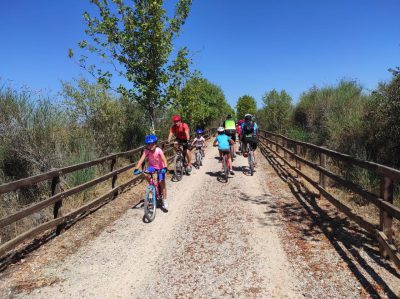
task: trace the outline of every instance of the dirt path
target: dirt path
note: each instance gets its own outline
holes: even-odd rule
[[[262,171],[256,172],[252,178],[246,174],[246,160],[239,156],[235,163],[235,175],[226,183],[220,183],[217,178],[221,166],[215,158],[218,150],[209,147],[203,166],[200,170],[194,170],[191,176],[178,183],[168,182],[170,206],[170,211],[166,214],[159,210],[154,222],[147,224],[142,222],[143,209],[131,209],[96,238],[79,249],[60,263],[55,262],[47,265],[43,272],[54,278],[55,284],[27,293],[21,293],[16,297],[43,298],[142,298],[213,297],[292,298],[301,296],[296,290],[296,282],[290,274],[290,268],[276,232],[279,221],[275,215],[266,211],[265,204],[271,195],[263,182]]]

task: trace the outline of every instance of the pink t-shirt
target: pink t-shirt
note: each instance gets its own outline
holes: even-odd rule
[[[166,167],[164,164],[162,157],[162,155],[163,151],[158,147],[157,146],[154,152],[153,152],[147,149],[145,149],[145,155],[148,159],[149,163],[149,166],[153,167],[158,170],[163,168]]]

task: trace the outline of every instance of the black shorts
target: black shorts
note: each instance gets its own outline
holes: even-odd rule
[[[258,141],[256,136],[247,137],[243,135],[241,140],[243,144],[242,146],[242,150],[247,150],[247,143],[250,143],[252,147],[252,150],[255,151],[257,149]]]
[[[220,150],[219,148],[219,153],[222,154],[230,154],[230,150],[229,149],[227,150]]]
[[[189,149],[190,151],[190,146],[188,142],[188,140],[179,139],[175,139],[175,142],[178,142],[179,145],[182,145],[184,151]]]
[[[230,137],[231,137],[231,138],[235,143],[236,141],[236,130],[232,130],[229,129],[225,130],[225,134]]]

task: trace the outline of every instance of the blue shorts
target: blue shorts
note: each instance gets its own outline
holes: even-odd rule
[[[166,179],[165,178],[166,174],[161,172],[161,170],[157,170],[157,175],[158,181],[162,181]]]

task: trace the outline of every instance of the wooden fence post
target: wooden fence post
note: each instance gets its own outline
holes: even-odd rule
[[[51,187],[51,196],[53,196],[60,192],[60,177],[58,176],[56,176],[52,178]],[[60,201],[55,202],[53,209],[53,213],[54,219],[59,218],[57,217],[62,217],[62,199],[58,200]],[[65,225],[61,224],[57,226],[56,231],[56,235],[59,235],[64,227],[64,226]]]
[[[319,172],[319,183],[322,188],[326,189],[327,177],[321,172]],[[326,168],[326,154],[325,154],[322,152],[320,152],[320,165],[322,168]],[[319,193],[320,197],[321,197],[321,192]],[[325,148],[327,147],[323,146],[321,147]]]
[[[390,243],[393,241],[393,234],[392,225],[393,219],[391,215],[381,209],[380,210],[380,229],[387,237]],[[393,199],[394,183],[392,179],[388,177],[381,177],[380,195],[383,200],[393,204]],[[388,255],[387,253],[382,245],[380,245],[380,251],[381,255],[387,259]]]
[[[296,155],[301,156],[301,145],[297,144],[295,146],[295,151]],[[302,167],[302,166],[300,161],[296,158],[296,169],[297,167],[300,171]]]
[[[281,152],[279,151],[280,149],[278,145],[280,142],[280,141],[278,136],[275,136],[275,141],[276,143],[275,148],[277,153],[279,154]]]
[[[285,149],[287,149],[287,141],[284,139],[282,139],[282,144]],[[284,158],[287,159],[287,153],[284,149]]]
[[[113,158],[111,162],[110,171],[110,172],[114,171],[114,169],[116,165],[116,158]],[[116,182],[118,176],[116,173],[112,178],[112,189],[115,188]]]

